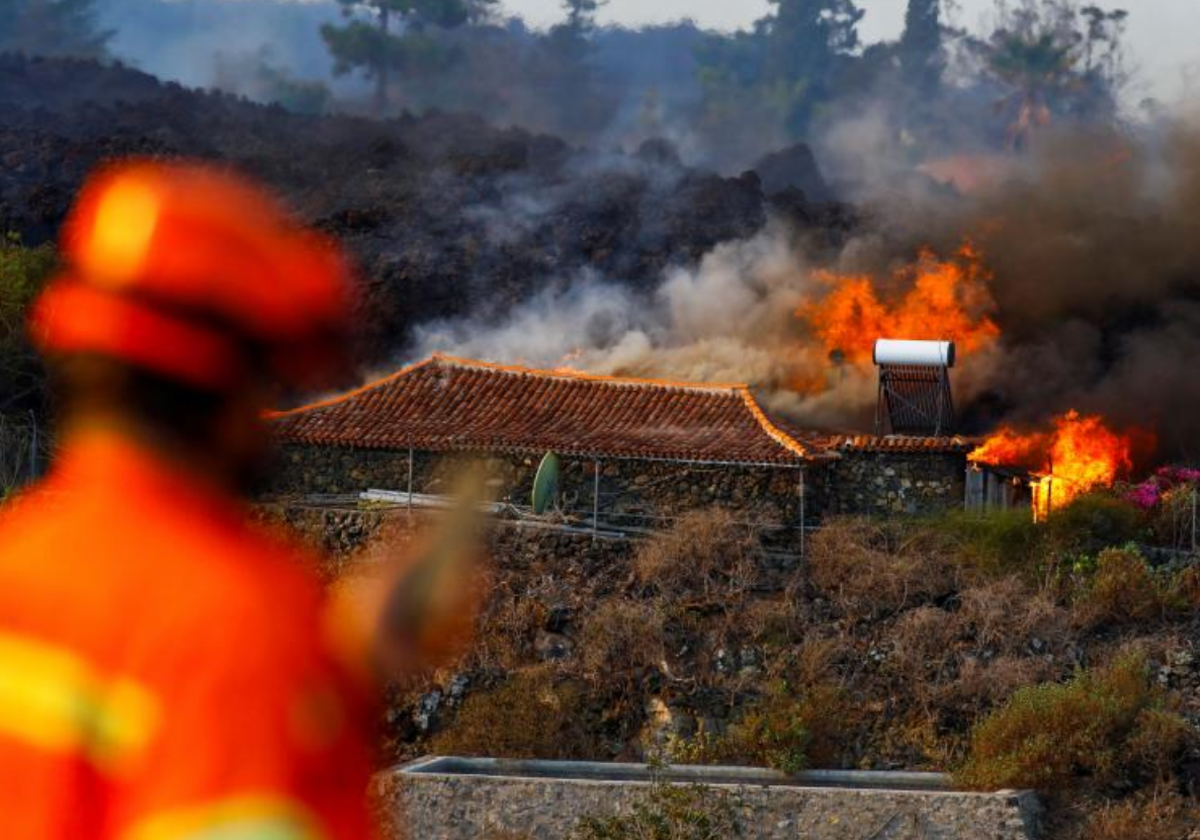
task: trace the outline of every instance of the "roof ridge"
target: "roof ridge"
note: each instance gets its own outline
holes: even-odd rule
[[[787,450],[803,458],[811,457],[806,447],[801,444],[793,437],[781,429],[769,419],[748,387],[743,387],[742,396],[747,408],[764,432]]]
[[[276,419],[304,413],[311,410],[323,408],[339,404],[345,402],[366,392],[387,384],[435,361],[438,356],[434,355],[404,366],[392,373],[367,382],[355,388],[339,394],[286,410],[264,412],[263,416],[267,419]]]
[[[650,386],[698,391],[721,392],[733,394],[750,390],[746,383],[723,382],[704,383],[675,380],[596,374],[565,368],[555,369],[535,368],[522,365],[504,364],[455,356],[437,351],[427,361],[440,361],[459,367],[474,368],[521,375],[537,376],[624,386]]]

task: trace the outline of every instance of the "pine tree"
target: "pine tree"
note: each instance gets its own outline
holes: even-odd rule
[[[334,73],[343,74],[359,69],[376,82],[376,107],[382,111],[388,103],[392,72],[398,70],[427,71],[448,58],[446,51],[430,33],[437,29],[449,29],[485,16],[496,0],[339,0],[348,23],[341,26],[326,24],[320,31],[334,60]]]
[[[899,46],[899,55],[903,74],[906,82],[914,91],[924,96],[931,96],[940,85],[945,67],[940,16],[940,0],[908,0],[904,30]]]
[[[11,51],[37,55],[99,57],[105,55],[106,45],[113,33],[101,30],[96,23],[95,0],[0,0],[0,52]]]

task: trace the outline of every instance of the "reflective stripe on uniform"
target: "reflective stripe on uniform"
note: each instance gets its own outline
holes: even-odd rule
[[[156,698],[140,684],[126,678],[105,676],[72,651],[28,638],[0,632],[0,734],[47,751],[65,753],[76,752],[104,770],[118,770],[120,766],[147,746],[157,726],[160,712]]]
[[[324,834],[316,821],[303,806],[286,798],[269,795],[244,795],[222,799],[208,804],[156,814],[135,825],[121,840],[322,840]]]

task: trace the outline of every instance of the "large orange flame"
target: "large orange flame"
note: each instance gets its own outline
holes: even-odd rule
[[[895,270],[890,285],[904,291],[892,299],[881,297],[875,277],[864,275],[844,275],[824,270],[817,275],[832,290],[821,299],[801,305],[794,314],[808,325],[829,358],[841,358],[859,365],[871,365],[874,341],[878,338],[956,341],[960,357],[976,352],[994,342],[1001,332],[992,317],[996,307],[988,286],[992,276],[983,264],[979,251],[965,243],[951,259],[940,259],[930,248],[923,249],[914,264]]]
[[[990,436],[968,456],[970,462],[1028,469],[1039,477],[1033,483],[1035,513],[1039,519],[1067,504],[1077,496],[1097,487],[1109,486],[1121,475],[1132,470],[1132,454],[1135,444],[1148,434],[1137,429],[1119,433],[1109,428],[1102,417],[1094,415],[1083,416],[1072,410],[1053,419],[1052,429],[1023,433],[1011,428],[1003,428]]]

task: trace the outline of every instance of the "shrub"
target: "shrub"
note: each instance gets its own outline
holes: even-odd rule
[[[954,578],[945,552],[929,532],[899,533],[861,518],[833,519],[814,535],[809,551],[808,568],[812,583],[848,617],[859,620],[869,620],[949,594],[954,589]]]
[[[1148,793],[1117,802],[1104,804],[1084,820],[1080,832],[1071,836],[1086,840],[1182,840],[1193,835],[1188,833],[1195,824],[1195,805],[1190,806],[1178,793],[1164,787],[1153,789]]]
[[[788,597],[777,599],[762,598],[750,600],[742,606],[737,617],[747,636],[755,643],[777,647],[782,647],[792,641],[801,626],[793,603]]]
[[[1017,691],[1047,678],[1053,669],[1042,659],[1002,655],[990,660],[969,659],[960,667],[956,678],[948,684],[933,689],[934,704],[943,707],[953,707],[962,712],[976,712],[981,707],[990,707],[997,703],[1005,701]]]
[[[1034,590],[1018,576],[1013,575],[986,582],[980,585],[964,589],[959,595],[960,606],[956,616],[964,632],[969,633],[979,646],[1012,653],[1024,653],[1027,645],[1035,637],[1049,649],[1059,648],[1066,642],[1070,628],[1070,617],[1047,593]]]
[[[1056,510],[1046,521],[1047,536],[1058,553],[1081,553],[1094,554],[1110,546],[1123,545],[1138,540],[1144,529],[1144,515],[1135,505],[1109,491],[1094,491],[1077,497],[1064,507]]]
[[[730,512],[719,508],[684,513],[669,529],[655,534],[641,545],[633,561],[633,569],[638,582],[672,599],[687,598],[725,598],[744,594],[753,583],[756,570],[757,542],[750,530],[736,522]]]
[[[978,570],[988,575],[996,575],[1014,572],[1031,573],[1036,570],[1035,560],[1041,549],[1041,535],[1028,510],[1017,510],[990,512],[985,515],[959,510],[945,512],[919,520],[912,526],[918,530],[925,530],[945,538],[956,564]]]
[[[726,792],[696,785],[682,786],[658,782],[647,793],[634,803],[629,814],[605,817],[585,816],[568,835],[568,840],[725,840],[742,835],[736,800]]]
[[[651,605],[629,600],[605,601],[583,619],[579,639],[582,664],[590,676],[605,680],[633,677],[646,668],[660,664],[664,655],[662,616]]]
[[[1031,787],[1046,791],[1066,790],[1084,776],[1104,785],[1123,773],[1143,772],[1146,768],[1133,747],[1163,731],[1184,732],[1187,728],[1172,729],[1160,718],[1161,696],[1151,685],[1146,664],[1140,656],[1127,653],[1106,668],[1080,672],[1066,684],[1042,684],[1017,691],[1006,703],[976,726],[971,733],[969,756],[957,775],[961,784],[976,789]]]
[[[787,773],[796,773],[813,764],[834,764],[840,751],[846,699],[841,688],[830,685],[818,685],[798,696],[784,683],[777,685],[763,698],[745,709],[740,719],[722,736],[715,737],[705,732],[691,739],[671,742],[669,752],[672,760],[690,763],[728,763],[768,767]]]
[[[931,701],[938,675],[956,655],[953,643],[958,631],[957,617],[936,607],[923,606],[905,613],[894,623],[891,635],[894,647],[885,665],[913,694],[928,709]]]
[[[506,683],[492,690],[470,694],[449,726],[433,738],[431,745],[434,752],[451,755],[549,759],[591,757],[595,752],[588,731],[589,718],[582,710],[586,693],[574,683],[559,680],[546,667],[514,674]]]
[[[1082,589],[1075,603],[1078,620],[1086,626],[1123,623],[1161,617],[1170,609],[1172,600],[1170,592],[1158,582],[1154,573],[1136,549],[1129,548],[1121,549],[1110,548],[1101,552],[1097,558],[1095,572],[1082,583]]]

